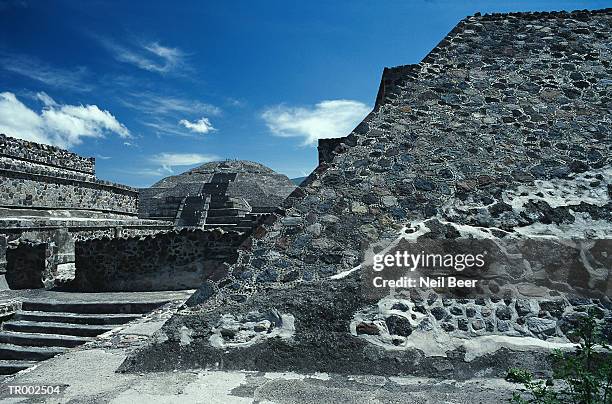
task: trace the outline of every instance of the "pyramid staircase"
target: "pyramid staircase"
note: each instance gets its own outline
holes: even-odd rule
[[[12,374],[30,367],[41,361],[51,358],[72,348],[94,340],[97,336],[136,319],[168,302],[165,301],[147,302],[74,302],[68,303],[45,301],[26,300],[22,302],[22,309],[17,311],[11,319],[2,323],[0,331],[0,374],[5,375]]]
[[[187,227],[209,229],[220,228],[225,231],[235,231],[249,234],[257,224],[258,220],[264,212],[253,212],[251,207],[245,199],[227,196],[228,185],[236,178],[237,173],[216,173],[209,182],[203,184],[197,196],[188,196],[184,198],[176,215],[175,226],[181,228]]]
[[[208,208],[210,197],[203,195],[196,196],[186,196],[181,203],[175,221],[175,227],[198,227],[204,222]]]

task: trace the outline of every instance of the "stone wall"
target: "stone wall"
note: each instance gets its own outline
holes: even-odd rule
[[[40,163],[0,155],[0,170],[12,172],[28,173],[33,175],[57,177],[75,180],[90,181],[95,181],[95,175],[88,173],[65,168],[47,165]]]
[[[237,272],[252,268],[253,283],[241,281],[230,293],[233,299],[245,299],[257,286],[258,273],[264,271],[269,282],[290,283],[297,279],[323,278],[351,269],[362,261],[369,247],[396,239],[403,226],[436,217],[459,226],[485,227],[490,234],[563,234],[580,238],[610,235],[610,125],[609,102],[610,50],[601,44],[609,37],[610,11],[594,12],[476,16],[464,19],[420,64],[385,70],[375,110],[348,136],[334,148],[302,185],[285,200],[281,211],[258,231],[237,265]],[[574,211],[576,216],[550,219],[554,212]],[[564,42],[562,50],[555,41]],[[545,195],[547,189],[555,195]]]
[[[184,230],[144,237],[99,238],[76,243],[75,251],[76,277],[71,286],[74,290],[87,291],[141,291],[190,289],[198,287],[206,280],[218,281],[226,276],[228,265],[236,261],[237,255],[236,247],[245,238],[242,234],[233,232],[193,230]]]
[[[110,237],[146,235],[171,230],[173,226],[167,222],[138,220],[138,191],[134,188],[97,179],[95,175],[95,159],[82,157],[59,148],[12,138],[0,134],[0,275],[4,274],[7,266],[5,255],[9,242],[14,246],[24,242],[34,242],[45,243],[52,247],[56,254],[54,258],[56,264],[69,269],[68,278],[73,270],[75,241],[104,236]]]
[[[138,190],[129,187],[95,179],[95,159],[82,157],[59,148],[12,138],[0,134],[0,206],[12,208],[89,210],[117,213],[136,216],[138,212]]]
[[[0,134],[0,156],[7,157],[25,162],[31,162],[63,169],[94,175],[95,173],[95,159],[83,157],[76,154],[60,148],[48,145],[13,138]]]
[[[133,221],[110,220],[104,221],[64,220],[60,222],[27,222],[16,219],[12,221],[3,220],[0,229],[0,276],[6,272],[6,251],[10,243],[16,245],[22,242],[31,242],[36,241],[54,246],[56,265],[75,264],[74,250],[75,241],[83,241],[95,238],[108,237],[133,237],[151,235],[170,231],[173,227],[171,223],[156,223],[149,221]]]
[[[2,207],[50,209],[95,210],[105,212],[112,212],[136,216],[138,211],[138,192],[132,188],[98,182],[83,181],[11,171],[0,170],[0,199]]]

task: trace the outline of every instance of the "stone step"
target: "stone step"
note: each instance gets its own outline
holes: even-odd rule
[[[69,335],[55,334],[32,333],[8,331],[0,331],[0,343],[4,343],[23,346],[49,347],[53,346],[58,347],[64,347],[68,348],[78,346],[93,340],[91,337],[81,337]]]
[[[245,227],[252,227],[256,224],[256,220],[248,219],[243,218],[240,222],[237,223],[238,226]]]
[[[203,194],[218,195],[225,195],[226,191],[228,187],[228,183],[206,183],[202,185],[201,191]]]
[[[240,222],[243,218],[236,216],[212,216],[214,217],[207,216],[206,223],[209,224],[236,224]]]
[[[71,303],[52,301],[42,301],[24,300],[22,303],[22,310],[27,311],[64,312],[94,314],[117,314],[121,313],[138,314],[142,314],[147,313],[167,303],[167,301],[131,302],[69,302]]]
[[[13,359],[18,360],[39,361],[44,360],[65,352],[68,348],[58,347],[40,347],[24,346],[2,343],[0,345],[0,359],[9,360]]]
[[[232,208],[236,208],[235,204],[231,201],[227,200],[221,200],[211,199],[211,200],[209,204],[209,209],[221,209]]]
[[[30,333],[58,334],[88,337],[93,337],[108,331],[116,327],[112,325],[94,325],[76,324],[53,322],[23,321],[17,320],[13,320],[3,323],[2,328],[7,331],[12,331]]]
[[[31,311],[18,310],[14,315],[13,320],[37,321],[79,324],[100,325],[124,324],[142,316],[141,314],[87,314],[81,313],[59,312]]]
[[[211,229],[220,228],[226,231],[247,232],[251,232],[252,228],[253,227],[239,226],[235,224],[205,224],[203,228],[207,230]]]
[[[13,374],[26,369],[33,366],[39,362],[35,361],[14,360],[0,360],[0,375],[8,375]]]
[[[237,216],[241,213],[246,212],[242,209],[238,208],[210,208],[207,212],[207,216],[209,217],[230,216]]]

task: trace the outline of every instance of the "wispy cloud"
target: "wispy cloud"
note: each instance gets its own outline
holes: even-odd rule
[[[168,121],[160,118],[153,118],[148,121],[142,121],[141,123],[146,126],[152,129],[156,134],[161,136],[172,135],[195,138],[193,137],[200,137],[200,135],[193,133],[187,129],[178,124],[176,120],[172,121]]]
[[[173,168],[180,166],[187,166],[205,163],[212,161],[219,160],[219,157],[213,155],[194,153],[169,153],[165,152],[154,155],[149,160],[149,161],[160,166],[163,171],[159,172],[173,173],[174,172]],[[152,174],[154,171],[150,171]]]
[[[115,59],[121,62],[130,64],[144,70],[157,73],[164,74],[175,71],[186,66],[185,61],[186,54],[181,49],[164,46],[157,42],[152,42],[132,44],[121,44],[116,41],[106,38],[98,37],[99,42],[112,54]]]
[[[210,122],[208,118],[202,118],[194,122],[191,122],[185,119],[179,120],[179,124],[190,130],[194,132],[199,133],[205,134],[215,130],[215,129]]]
[[[6,71],[23,76],[42,83],[48,86],[58,88],[81,92],[92,91],[91,85],[85,83],[88,72],[85,67],[76,67],[73,69],[67,69],[54,67],[33,57],[18,54],[0,53],[0,67]]]
[[[262,113],[262,117],[273,134],[282,137],[302,137],[304,146],[314,144],[321,138],[332,138],[346,136],[369,112],[371,108],[363,103],[351,100],[328,100],[318,103],[313,107],[291,107],[280,105],[269,108]]]
[[[145,116],[141,120],[144,125],[152,129],[159,135],[195,136],[193,132],[198,133],[209,133],[216,130],[209,118],[202,115],[213,116],[218,116],[222,114],[222,110],[217,106],[196,100],[174,96],[163,96],[150,92],[143,93],[132,93],[121,100],[122,104],[138,112]],[[201,119],[191,119],[200,115]]]
[[[245,100],[233,98],[234,97],[226,97],[226,104],[227,104],[232,107],[238,108],[242,108],[243,107],[247,104]]]
[[[169,174],[168,171],[160,167],[161,168],[144,168],[133,171],[133,170],[128,171],[129,174],[136,174],[140,176],[161,177]]]
[[[114,117],[109,111],[103,110],[95,105],[64,105],[56,103],[47,93],[38,93],[37,98],[45,105],[41,112],[36,112],[24,104],[11,92],[2,92],[0,96],[0,132],[9,136],[62,147],[67,147],[81,143],[84,138],[98,138],[103,137],[108,133],[114,133],[123,138],[130,138],[130,131]]]
[[[143,93],[131,93],[129,99],[123,99],[122,103],[127,106],[149,115],[168,115],[177,113],[182,114],[203,114],[213,116],[217,116],[222,114],[222,110],[218,106],[192,99],[170,96],[163,96],[150,92]]]

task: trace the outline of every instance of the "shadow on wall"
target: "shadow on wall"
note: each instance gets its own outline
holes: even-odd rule
[[[216,281],[226,276],[230,264],[236,262],[238,255],[237,248],[245,240],[244,233],[226,232],[218,229],[210,230],[183,230],[143,237],[94,239],[75,243],[75,260],[76,268],[75,279],[66,287],[70,290],[88,292],[179,290],[198,288],[206,279]]]
[[[15,247],[8,248],[6,252],[6,282],[9,289],[24,289],[53,288],[54,282],[56,265],[53,259],[55,255],[53,246],[45,243],[23,242]]]

